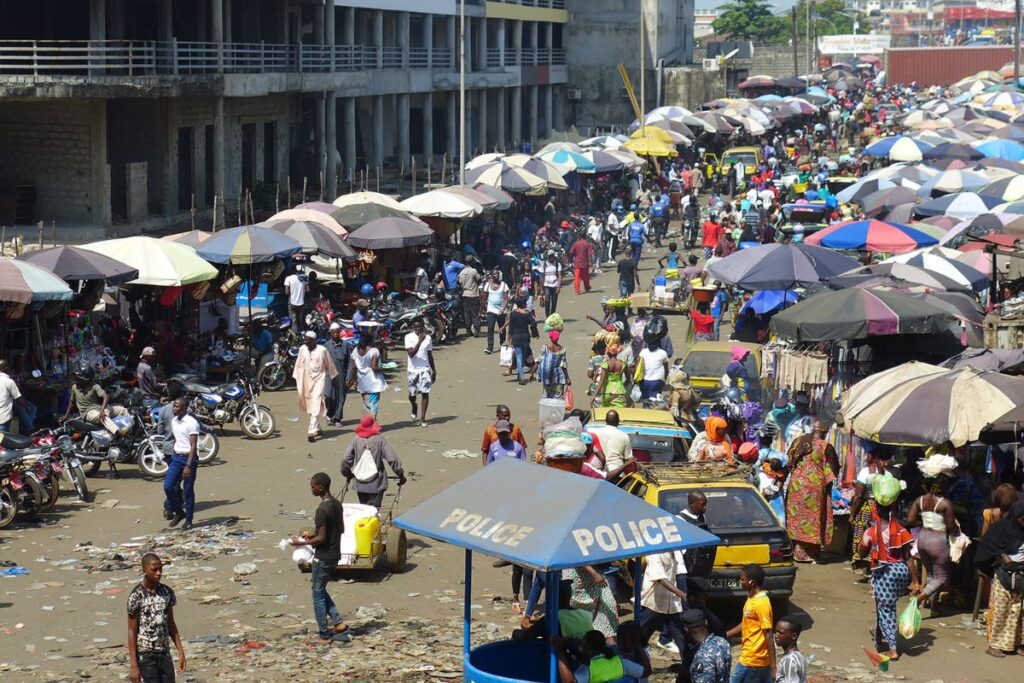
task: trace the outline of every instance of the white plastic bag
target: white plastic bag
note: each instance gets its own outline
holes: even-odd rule
[[[500,347],[499,360],[499,366],[502,367],[511,368],[513,364],[514,354],[513,346],[504,345]]]

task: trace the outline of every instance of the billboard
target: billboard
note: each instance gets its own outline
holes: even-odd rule
[[[888,34],[848,34],[840,35],[822,36],[818,38],[818,52],[825,55],[855,55],[870,54],[881,55],[890,45],[892,37]]]

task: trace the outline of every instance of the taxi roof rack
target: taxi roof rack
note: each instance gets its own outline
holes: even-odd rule
[[[748,465],[733,467],[722,461],[702,461],[698,462],[644,463],[637,463],[637,470],[648,480],[658,485],[677,483],[709,482],[718,480],[733,479],[747,480],[753,468]]]

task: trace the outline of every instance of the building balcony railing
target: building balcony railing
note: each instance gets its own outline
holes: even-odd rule
[[[254,43],[224,43],[181,41],[44,41],[16,40],[0,42],[0,75],[44,77],[51,76],[118,76],[123,77],[306,72],[323,73],[383,69],[448,69],[452,63],[452,49],[441,48],[352,45],[301,45]],[[564,49],[541,48],[505,49],[502,63],[502,48],[488,48],[485,68],[522,65],[565,64]]]

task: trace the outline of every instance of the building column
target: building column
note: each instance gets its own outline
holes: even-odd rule
[[[447,114],[446,118],[447,130],[447,154],[452,164],[458,155],[458,137],[459,95],[458,91],[449,91],[447,99]]]
[[[477,134],[478,146],[481,153],[487,153],[491,147],[488,143],[488,91],[485,87],[477,91],[478,106],[477,107],[477,117],[478,123]]]
[[[551,86],[555,91],[553,96],[554,102],[553,127],[557,130],[565,130],[564,101],[565,95],[563,86]]]
[[[91,220],[96,227],[107,228],[111,223],[111,207],[110,170],[107,153],[107,99],[98,98],[90,101],[90,153],[91,169],[90,202]]]
[[[400,164],[406,166],[410,165],[410,98],[408,93],[401,93],[396,96],[396,104],[398,111],[398,137],[399,159]]]
[[[383,69],[383,63],[384,27],[384,19],[382,10],[375,10],[373,17],[373,43],[377,50],[377,69]]]
[[[334,0],[325,0],[324,13],[324,45],[334,46],[336,43],[336,35],[335,20],[336,18]]]
[[[543,87],[544,101],[544,110],[545,129],[543,135],[545,138],[550,134],[554,127],[553,118],[554,109],[553,104],[553,86],[549,84]]]
[[[326,94],[325,120],[326,156],[325,197],[327,201],[333,200],[337,195],[337,184],[336,179],[339,172],[340,158],[337,141],[337,93],[329,90]]]
[[[432,161],[434,154],[433,144],[434,140],[433,129],[434,129],[433,118],[433,94],[430,90],[423,94],[423,130],[422,134],[423,144],[423,152],[424,166],[428,168],[432,165]]]
[[[398,44],[401,50],[401,64],[403,69],[409,68],[410,25],[410,12],[398,12],[397,23],[397,32]]]
[[[357,99],[354,97],[346,97],[344,100],[344,112],[345,116],[344,125],[345,132],[344,153],[344,172],[346,179],[351,179],[354,183],[356,160],[356,125]]]
[[[522,94],[524,86],[517,85],[511,88],[511,140],[517,148],[521,144],[523,135],[522,126]]]
[[[89,39],[92,41],[102,41],[106,40],[106,0],[90,0],[89,11]],[[95,67],[90,65],[89,74],[94,75],[104,74],[105,70],[101,65]]]
[[[496,124],[495,142],[499,149],[503,151],[507,140],[506,133],[506,109],[507,89],[499,87],[496,91],[496,110],[495,114]]]
[[[528,130],[530,141],[533,144],[538,136],[539,100],[538,85],[532,85],[527,88],[529,88],[529,111]]]
[[[447,32],[446,44],[450,52],[450,65],[453,71],[458,71],[459,62],[458,35],[457,23],[459,19],[455,16],[448,16],[446,19],[446,34]]]
[[[426,56],[428,69],[432,69],[434,65],[433,62],[433,15],[429,13],[424,14],[423,29],[423,43],[427,51]]]
[[[499,57],[498,61],[499,67],[505,67],[505,61],[506,29],[506,19],[497,19],[497,45]]]
[[[224,62],[224,29],[223,0],[210,0],[211,16],[211,41],[217,44],[217,60],[218,72],[223,72]]]
[[[484,71],[487,67],[487,49],[488,45],[487,26],[487,19],[482,17],[476,22],[477,26],[477,68]]]
[[[372,138],[373,148],[372,157],[373,165],[378,168],[383,166],[384,152],[383,148],[384,144],[384,105],[383,96],[378,95],[372,97],[373,117],[373,133]]]
[[[313,43],[316,45],[321,45],[325,44],[325,12],[313,11]]]
[[[523,22],[520,20],[514,20],[512,28],[512,46],[514,53],[515,65],[521,65],[522,63],[523,31]]]
[[[473,58],[473,17],[466,17],[464,37],[464,48],[466,64],[465,69],[467,73],[474,71]],[[458,69],[458,60],[456,63]]]
[[[343,44],[347,46],[351,46],[355,44],[355,30],[356,16],[354,7],[345,7],[344,11]]]
[[[326,100],[325,93],[319,92],[314,94],[314,140],[316,159],[316,164],[321,191],[326,187],[327,170],[326,131]]]
[[[173,39],[173,7],[172,0],[159,0],[157,15],[157,29],[158,41],[168,43]]]
[[[222,213],[220,217],[214,216],[215,225],[225,227],[226,212],[224,208],[226,199],[225,190],[225,130],[224,97],[216,97],[215,103],[213,153],[213,169],[214,195],[220,197],[218,204]]]
[[[539,23],[535,21],[531,21],[529,26],[530,38],[530,48],[533,54],[532,62],[535,66],[537,62],[537,49],[539,46]]]

